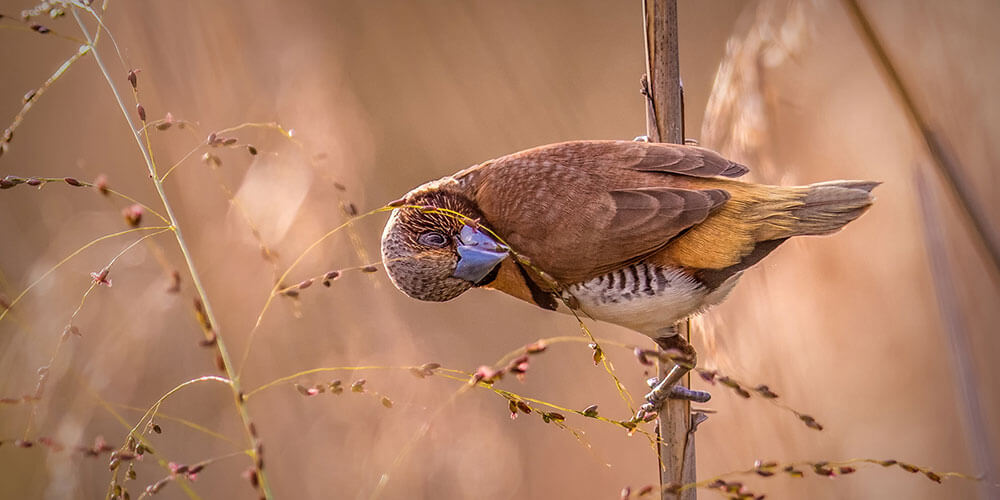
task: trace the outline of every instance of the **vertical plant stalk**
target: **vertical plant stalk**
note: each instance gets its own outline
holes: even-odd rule
[[[86,39],[93,57],[113,94],[142,155],[158,195],[163,205],[173,233],[187,265],[192,282],[203,305],[205,313],[216,334],[216,345],[223,362],[225,371],[230,381],[235,403],[253,452],[251,454],[257,476],[266,499],[274,498],[263,470],[261,458],[259,454],[260,444],[255,433],[238,377],[222,336],[220,327],[212,308],[189,249],[184,238],[175,214],[163,187],[162,180],[157,174],[155,165],[150,152],[144,143],[120,94],[97,49],[89,31],[79,15],[78,8],[74,7],[72,13]]]
[[[982,391],[978,379],[973,352],[955,289],[954,274],[948,261],[947,236],[943,230],[945,226],[940,219],[939,206],[923,172],[917,169],[915,182],[923,220],[925,245],[940,315],[948,343],[952,369],[957,385],[956,396],[963,412],[966,439],[980,473],[985,475],[979,483],[980,498],[986,499],[995,493],[998,467],[994,451],[990,446],[989,430],[979,398]]]
[[[676,0],[643,0],[646,44],[646,75],[643,91],[647,99],[647,136],[650,141],[683,144],[683,98],[680,80]],[[695,500],[697,488],[689,488],[677,493],[670,493],[668,485],[690,484],[696,481],[695,447],[692,420],[689,400],[668,399],[659,414],[657,427],[661,493],[662,499],[683,500]],[[690,341],[690,321],[682,321],[677,326],[677,333]],[[659,378],[664,378],[671,367],[670,363],[661,362],[659,366]],[[691,387],[689,373],[678,383],[686,387]]]
[[[989,222],[992,217],[976,200],[972,187],[962,172],[962,168],[953,152],[941,135],[935,132],[921,112],[868,18],[856,0],[844,0],[845,7],[855,22],[865,43],[886,75],[890,87],[898,96],[906,114],[920,134],[934,163],[943,176],[947,187],[971,225],[977,241],[986,253],[992,267],[994,283],[1000,281],[1000,239]]]

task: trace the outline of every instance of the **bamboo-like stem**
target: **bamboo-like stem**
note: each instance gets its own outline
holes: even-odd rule
[[[114,82],[97,49],[88,29],[80,17],[76,7],[71,11],[86,39],[95,61],[106,80],[129,127],[146,164],[149,174],[162,203],[179,247],[185,259],[193,283],[204,307],[205,313],[216,334],[216,345],[233,392],[234,400],[253,451],[252,456],[256,473],[265,498],[269,499],[273,498],[268,481],[261,466],[261,458],[258,454],[259,445],[247,407],[238,376],[220,331],[219,323],[216,318],[187,244],[184,238],[171,204],[164,190],[162,180],[157,176],[156,168],[147,145],[143,141]]]
[[[644,0],[644,24],[646,39],[646,77],[643,91],[647,99],[647,136],[650,141],[683,144],[683,98],[680,78],[678,45],[677,6],[676,0]],[[694,487],[674,494],[669,486],[696,482],[695,446],[689,400],[667,399],[658,416],[658,463],[660,470],[661,497],[665,500],[695,500],[697,493]],[[690,341],[690,321],[683,321],[677,325],[678,333]],[[661,362],[659,368],[660,379],[665,377],[672,364]],[[690,387],[690,375],[685,375],[678,384]]]

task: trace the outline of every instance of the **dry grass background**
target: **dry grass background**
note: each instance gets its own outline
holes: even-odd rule
[[[155,133],[153,149],[162,165],[174,162],[211,131],[248,121],[276,121],[295,130],[301,150],[267,129],[236,134],[262,151],[253,159],[243,150],[221,152],[223,166],[214,173],[195,156],[166,181],[229,343],[238,360],[274,277],[242,214],[248,214],[284,269],[307,245],[344,220],[341,202],[367,212],[421,183],[479,161],[534,145],[578,138],[632,138],[644,129],[644,107],[637,90],[643,59],[640,5],[605,2],[239,2],[112,2],[107,21],[130,64],[139,68],[140,99],[152,119],[166,114],[199,123],[196,134],[174,129]],[[753,382],[767,383],[791,406],[815,416],[827,429],[816,433],[779,408],[714,388],[713,415],[697,434],[700,478],[751,467],[755,458],[788,461],[865,457],[901,459],[936,469],[976,473],[928,262],[914,177],[919,170],[931,181],[944,227],[981,405],[990,424],[1000,419],[998,283],[840,2],[694,2],[680,1],[681,63],[686,90],[688,136],[750,163],[757,181],[803,183],[839,178],[884,180],[875,209],[837,236],[791,241],[746,276],[729,301],[702,319],[705,332],[695,336],[703,364]],[[654,452],[642,435],[628,437],[617,427],[570,416],[591,447],[530,415],[510,421],[505,401],[482,389],[448,401],[459,384],[437,377],[420,380],[401,370],[303,376],[301,383],[365,377],[369,387],[396,402],[390,410],[368,395],[301,397],[289,384],[262,392],[248,403],[262,436],[272,488],[283,498],[368,498],[386,473],[383,498],[613,498],[624,485],[639,487],[656,481]],[[420,364],[429,360],[470,371],[540,337],[581,335],[573,318],[547,313],[499,294],[471,293],[445,305],[414,302],[395,291],[382,274],[347,273],[329,289],[313,285],[295,301],[279,299],[259,328],[242,378],[249,389],[300,370],[328,366]],[[89,443],[99,434],[118,445],[126,431],[97,401],[144,408],[181,381],[217,372],[192,313],[190,280],[172,296],[168,271],[183,265],[172,239],[162,235],[123,257],[111,273],[114,287],[95,289],[75,321],[84,336],[70,340],[57,358],[31,437],[52,436],[66,443]],[[953,145],[981,203],[996,214],[1000,69],[994,60],[1000,37],[990,24],[1000,13],[994,3],[972,0],[956,3],[871,2],[867,9],[928,117]],[[0,162],[0,174],[93,178],[103,172],[114,188],[151,203],[156,197],[134,145],[94,62],[87,55],[38,100]],[[119,204],[86,189],[51,184],[38,192],[24,186],[0,192],[0,292],[11,298],[63,257],[98,235],[124,230]],[[42,282],[0,324],[0,397],[29,394],[91,279],[131,238],[98,243]],[[95,498],[108,489],[107,460],[0,446],[0,496],[7,498]],[[865,468],[839,479],[747,478],[754,490],[776,498],[968,498],[982,491],[976,483],[950,479],[940,486],[897,469]],[[513,391],[576,408],[600,402],[603,415],[625,419],[627,410],[584,344],[558,344],[533,361],[526,382],[504,381]],[[4,122],[18,113],[21,94],[43,82],[78,45],[50,36],[0,29],[0,116]],[[205,384],[178,393],[160,409],[244,442],[228,388]],[[163,434],[153,438],[159,456],[185,464],[237,450],[241,447],[162,419]],[[310,254],[288,281],[367,263],[344,232]],[[247,460],[236,457],[210,466],[192,486],[203,498],[252,497],[251,487],[238,477]],[[644,373],[627,350],[608,349],[620,376],[635,395],[642,394]],[[0,440],[21,438],[31,406],[0,405]],[[374,216],[356,225],[359,245],[374,261],[383,218]],[[165,474],[148,460],[140,468],[132,495]],[[628,343],[644,341],[638,335],[601,323],[594,334]],[[727,73],[702,124],[716,70],[725,55]],[[0,12],[13,16],[31,3],[5,0]],[[995,425],[977,441],[1000,445]],[[46,24],[73,34],[71,19]],[[184,498],[172,484],[157,496]],[[220,183],[234,192],[242,210],[231,203]],[[141,413],[116,406],[133,423]]]

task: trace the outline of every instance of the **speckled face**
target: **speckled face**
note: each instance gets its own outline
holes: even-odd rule
[[[382,237],[382,258],[389,276],[395,286],[411,297],[427,301],[446,301],[454,298],[477,284],[472,281],[455,276],[461,257],[459,253],[460,237],[466,221],[454,215],[411,208],[401,208],[393,211],[385,227]],[[448,193],[435,191],[431,193],[409,197],[406,204],[438,207],[456,211],[473,218],[478,214],[468,201]]]

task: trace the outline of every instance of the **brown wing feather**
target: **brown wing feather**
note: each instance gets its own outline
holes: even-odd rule
[[[730,198],[722,189],[683,189],[680,178],[688,176],[737,175],[746,169],[699,148],[660,145],[623,141],[583,141],[545,146],[494,160],[455,176],[475,201],[491,226],[518,251],[563,284],[585,281],[654,253],[683,231],[701,222]]]

